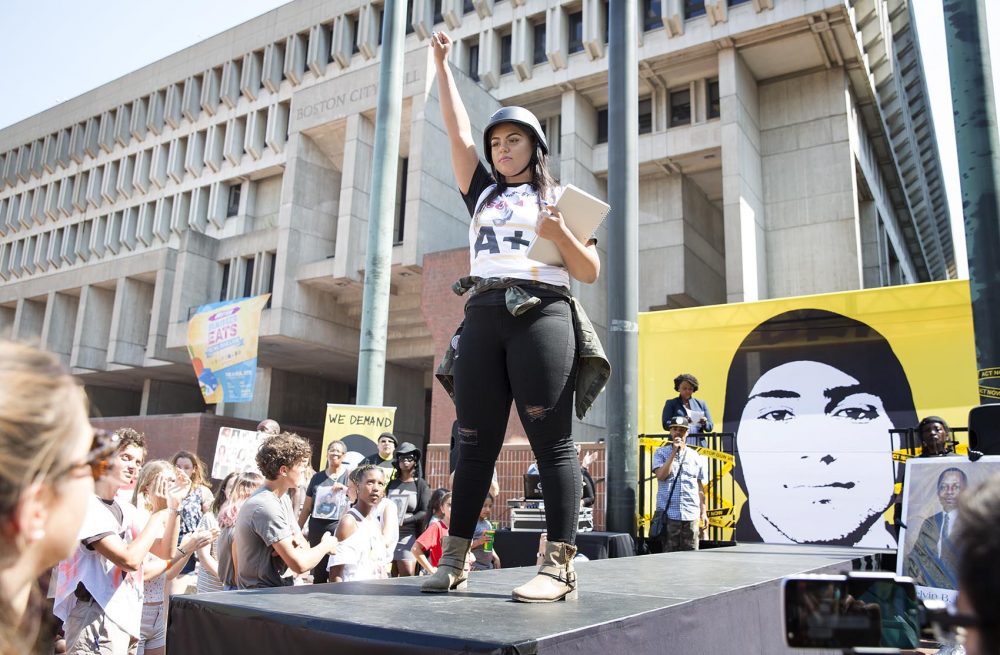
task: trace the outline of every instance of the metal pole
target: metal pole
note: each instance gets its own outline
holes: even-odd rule
[[[984,0],[949,0],[944,3],[944,14],[958,159],[962,193],[979,386],[980,403],[1000,403],[1000,321],[996,314],[1000,301],[1000,266],[997,259],[1000,248],[1000,189],[996,111],[992,80]]]
[[[637,320],[638,296],[638,171],[637,150],[638,128],[638,73],[636,55],[636,0],[611,0],[609,7],[609,115],[608,134],[609,156],[608,193],[611,207],[606,261],[608,273],[609,358],[614,372],[608,387],[608,425],[607,526],[610,531],[636,533],[638,469],[637,408],[638,331]]]
[[[397,176],[402,100],[404,30],[406,0],[385,0],[382,30],[382,49],[380,65],[370,209],[363,296],[357,390],[357,403],[364,405],[381,405],[383,401],[391,264],[393,216]]]

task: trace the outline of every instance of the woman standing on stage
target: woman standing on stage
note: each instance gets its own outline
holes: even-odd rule
[[[570,277],[586,283],[597,281],[600,265],[594,238],[582,243],[569,230],[555,204],[557,187],[547,168],[547,143],[536,116],[522,107],[506,107],[493,113],[483,133],[483,145],[489,170],[480,163],[470,121],[446,60],[454,42],[442,32],[431,36],[441,110],[449,138],[452,164],[457,184],[472,217],[469,235],[472,280],[463,280],[471,290],[460,335],[452,341],[454,383],[454,398],[457,408],[459,461],[455,474],[451,532],[443,541],[443,554],[436,573],[423,584],[423,592],[446,592],[466,582],[465,564],[478,516],[490,485],[494,465],[502,447],[512,398],[538,462],[544,491],[547,529],[550,539],[538,576],[512,592],[515,601],[544,602],[576,597],[576,575],[572,568],[581,491],[580,469],[571,432],[579,351],[573,318],[589,323],[569,293]],[[527,258],[527,249],[536,238],[551,239],[557,246],[566,266],[551,266]],[[593,399],[593,385],[577,398],[577,412],[586,411],[579,405]]]

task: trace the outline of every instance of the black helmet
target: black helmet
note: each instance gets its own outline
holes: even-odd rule
[[[523,107],[513,106],[509,107],[503,107],[493,113],[484,129],[483,138],[483,146],[487,162],[492,165],[491,149],[489,145],[490,132],[496,125],[504,123],[513,123],[527,128],[534,137],[536,145],[540,148],[544,154],[548,154],[547,142],[539,122],[533,113]]]

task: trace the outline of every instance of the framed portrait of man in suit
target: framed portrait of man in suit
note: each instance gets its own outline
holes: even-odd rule
[[[902,523],[898,545],[897,574],[912,577],[916,582],[918,596],[922,599],[937,599],[953,603],[956,595],[959,553],[955,547],[955,537],[960,526],[957,520],[959,504],[963,496],[993,474],[1000,472],[1000,457],[985,457],[976,462],[958,456],[929,459],[910,458],[906,463],[903,492]]]

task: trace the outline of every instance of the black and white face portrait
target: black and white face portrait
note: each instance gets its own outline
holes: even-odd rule
[[[762,324],[748,336],[734,358],[727,387],[725,429],[736,432],[737,467],[736,478],[748,497],[737,526],[737,539],[775,543],[825,543],[871,547],[895,546],[895,540],[882,518],[891,501],[896,473],[889,430],[914,424],[899,423],[900,413],[914,415],[906,377],[887,342],[871,328],[841,315],[815,310],[801,310],[780,315]]]
[[[858,380],[838,369],[815,361],[796,361],[773,368],[758,379],[743,410],[738,433],[747,494],[752,499],[753,521],[766,541],[821,542],[848,535],[886,508],[893,487],[894,473],[887,430],[893,428],[879,396],[861,388]]]

